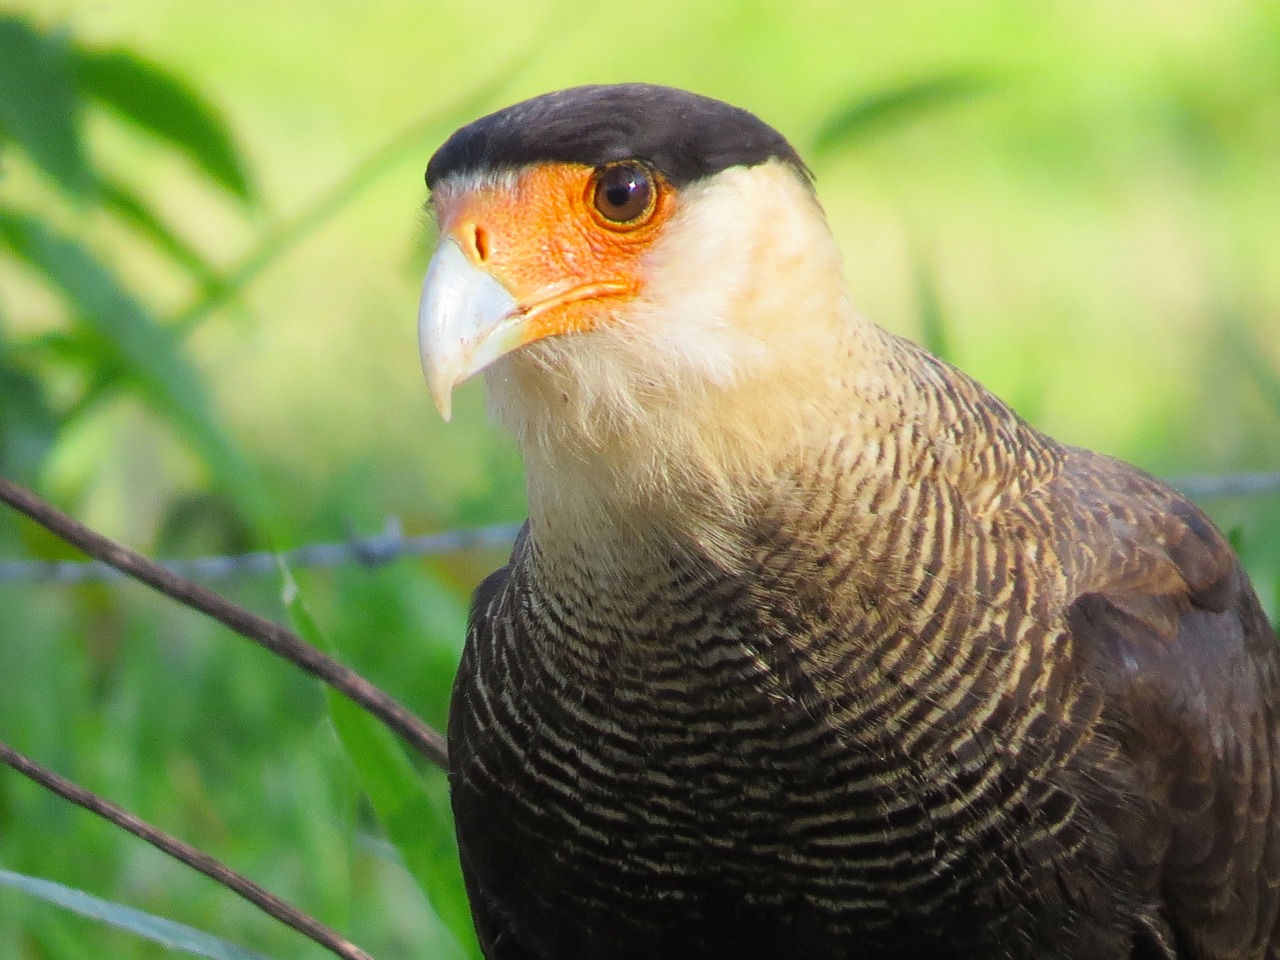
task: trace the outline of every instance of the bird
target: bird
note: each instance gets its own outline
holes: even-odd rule
[[[461,127],[431,156],[425,177],[439,234],[418,307],[421,356],[429,391],[446,421],[455,385],[483,372],[491,417],[514,437],[524,463],[528,516],[506,564],[477,587],[447,723],[451,798],[461,865],[480,946],[487,960],[971,960],[1276,960],[1280,953],[1280,757],[1277,637],[1229,543],[1194,504],[1135,466],[1048,438],[963,372],[877,326],[853,308],[811,171],[785,137],[746,109],[672,87],[630,83],[572,87],[517,103]]]

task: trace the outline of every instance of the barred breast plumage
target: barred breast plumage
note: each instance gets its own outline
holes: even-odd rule
[[[488,960],[812,959],[1275,960],[1280,892],[1276,637],[1229,546],[1195,507],[1136,468],[1046,439],[965,375],[851,314],[826,253],[790,302],[775,293],[786,277],[751,260],[761,279],[725,283],[733,328],[704,326],[716,307],[698,299],[698,319],[663,300],[701,346],[651,362],[665,347],[643,339],[664,314],[643,298],[602,325],[527,343],[489,367],[496,412],[520,439],[529,475],[530,517],[509,562],[477,591],[449,727],[454,813],[477,929]],[[726,136],[713,171],[672,166],[677,213],[646,270],[675,271],[673,251],[705,251],[720,192],[753,183],[772,190],[759,220],[773,237],[791,230],[805,265],[828,243],[792,157],[773,139]],[[503,113],[484,130],[484,150],[447,145],[432,164],[438,192],[502,158]],[[537,110],[593,110],[606,90],[611,107],[688,94],[644,88],[592,88]],[[521,126],[520,169],[536,161],[537,136]],[[740,246],[769,249],[747,212]],[[721,349],[740,361],[730,374],[718,367]],[[728,126],[760,122],[711,112]]]

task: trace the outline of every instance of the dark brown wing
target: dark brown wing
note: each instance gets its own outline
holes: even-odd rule
[[[1114,460],[1077,456],[1072,468],[1088,477],[1082,500],[1114,535],[1112,553],[1095,537],[1080,546],[1095,573],[1067,611],[1076,654],[1094,665],[1106,696],[1103,719],[1129,765],[1141,815],[1116,822],[1122,848],[1144,869],[1181,960],[1273,960],[1280,955],[1277,915],[1280,911],[1280,676],[1277,639],[1246,576],[1226,541],[1196,507],[1154,480]],[[1110,565],[1115,578],[1103,575]]]

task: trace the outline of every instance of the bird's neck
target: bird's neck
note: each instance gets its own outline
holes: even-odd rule
[[[699,411],[710,448],[683,435],[639,435],[604,450],[543,459],[546,447],[526,448],[530,525],[528,539],[515,561],[517,608],[530,611],[529,627],[504,655],[504,668],[535,687],[550,675],[596,696],[603,720],[643,744],[679,704],[704,703],[707,722],[731,727],[752,711],[799,711],[781,727],[806,723],[814,687],[850,711],[840,726],[866,734],[868,756],[877,756],[898,728],[884,711],[909,689],[924,703],[963,697],[971,681],[995,691],[1016,689],[1023,668],[1007,632],[991,624],[989,571],[1021,569],[1034,561],[1018,542],[990,533],[1008,507],[1057,471],[1057,449],[976,384],[911,345],[867,326],[860,347],[877,354],[843,358],[842,375],[806,397],[804,410],[770,423],[768,435],[740,432],[748,397],[727,397],[723,408]],[[975,646],[953,642],[972,633],[990,640]],[[919,728],[920,750],[932,749],[929,729]]]
[[[595,330],[542,339],[498,361],[486,373],[492,411],[519,443],[525,463],[532,536],[548,558],[560,550],[574,557],[621,550],[620,569],[638,569],[644,556],[665,557],[673,544],[733,567],[741,538],[763,517],[787,514],[790,502],[838,497],[860,526],[882,522],[876,505],[895,490],[928,481],[955,488],[973,511],[1025,484],[1044,443],[1005,407],[966,377],[859,316],[848,300],[836,247],[812,194],[791,169],[722,174],[691,206],[708,215],[673,220],[648,262],[646,291]],[[726,243],[719,227],[743,210],[753,211],[732,243]]]
[[[839,412],[848,369],[873,366],[879,332],[857,317],[848,303],[837,250],[808,185],[789,166],[765,164],[761,169],[733,169],[692,190],[685,207],[697,213],[674,218],[644,262],[645,283],[636,298],[620,304],[590,331],[542,339],[496,362],[486,372],[491,411],[516,439],[525,461],[532,527],[595,536],[600,529],[630,525],[638,514],[646,528],[660,528],[663,516],[686,509],[685,522],[701,523],[701,516],[734,517],[792,460],[818,445]],[[739,231],[726,243],[722,224],[736,223]]]
[[[837,370],[825,368],[815,347],[813,359],[782,375],[763,380],[745,379],[711,389],[644,396],[638,416],[620,408],[584,428],[564,420],[524,436],[521,443],[532,531],[538,539],[560,541],[575,552],[614,540],[628,549],[662,548],[670,541],[701,541],[715,555],[721,542],[782,490],[793,492],[832,441],[831,428],[848,418],[847,388]],[[849,330],[840,342],[824,341],[822,349],[847,356],[867,353],[859,331]],[[572,385],[564,389],[573,404]]]
[[[669,565],[672,550],[708,559],[730,571],[742,567],[761,526],[788,517],[805,517],[810,504],[838,501],[844,514],[841,536],[851,545],[880,536],[886,523],[885,504],[907,496],[898,523],[920,522],[911,512],[931,509],[926,499],[913,494],[926,487],[944,490],[971,515],[979,516],[1019,497],[1056,471],[1056,448],[975,383],[911,345],[855,317],[845,337],[811,360],[806,376],[793,391],[773,383],[747,384],[702,398],[699,406],[655,410],[603,444],[578,436],[524,443],[531,532],[548,562],[559,556],[643,576],[648,567]],[[786,537],[812,532],[794,529],[779,531]]]

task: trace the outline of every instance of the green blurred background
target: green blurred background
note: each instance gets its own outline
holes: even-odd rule
[[[392,514],[413,534],[521,519],[520,464],[509,444],[486,423],[480,386],[463,388],[451,426],[438,422],[420,379],[414,333],[417,293],[432,241],[421,175],[432,149],[459,123],[521,97],[576,83],[639,79],[685,86],[746,106],[783,130],[809,159],[842,250],[853,300],[884,326],[929,343],[1059,438],[1114,453],[1162,475],[1280,469],[1280,4],[1259,0],[829,3],[484,4],[134,0],[6,4],[0,16],[0,467],[91,524],[150,554],[188,556],[373,533]],[[0,583],[0,738],[221,857],[344,930],[379,957],[461,957],[473,948],[450,938],[458,900],[439,779],[430,776],[389,844],[379,818],[397,793],[350,761],[316,685],[243,642],[135,586]],[[440,725],[471,588],[502,554],[474,550],[444,559],[299,574],[305,599],[326,638],[355,666]],[[0,772],[0,865],[190,923],[275,957],[323,955],[211,884],[8,774]],[[155,957],[163,949],[0,888],[0,957]],[[1203,501],[1235,539],[1273,616],[1280,593],[1280,496]],[[0,510],[0,558],[71,556],[67,549]],[[279,579],[242,577],[217,584],[235,599],[282,618]],[[446,920],[437,920],[414,878],[435,894]]]

